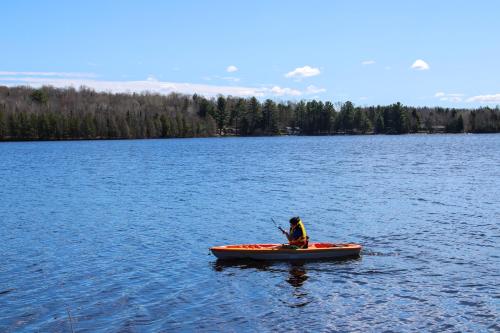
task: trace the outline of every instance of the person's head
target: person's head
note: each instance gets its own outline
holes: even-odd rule
[[[290,224],[292,225],[296,225],[300,220],[300,218],[298,217],[292,217],[289,221]]]

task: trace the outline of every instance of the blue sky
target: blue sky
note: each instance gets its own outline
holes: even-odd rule
[[[500,1],[260,1],[102,1],[8,1],[3,3],[0,15],[0,85],[21,85],[88,86],[107,91],[138,91],[198,93],[211,96],[219,93],[244,96],[254,95],[278,100],[315,98],[336,101],[350,100],[359,105],[388,104],[397,101],[410,105],[469,107],[500,104]]]

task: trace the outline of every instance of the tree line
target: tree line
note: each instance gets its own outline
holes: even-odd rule
[[[208,98],[198,95],[135,93],[128,94],[99,92],[83,87],[79,89],[46,87],[38,89],[27,87],[10,87],[0,86],[0,140],[40,140],[160,138],[203,137],[222,135],[238,135],[243,136],[292,134],[315,135],[350,134],[387,134],[424,133],[459,133],[463,132],[480,133],[500,132],[500,108],[483,107],[475,109],[464,109],[433,107],[417,107],[405,106],[400,103],[384,106],[355,106],[352,102],[336,103],[313,100],[301,101],[276,101],[269,99],[262,101],[254,97],[246,98],[223,96]]]

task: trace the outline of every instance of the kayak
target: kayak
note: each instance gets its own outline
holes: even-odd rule
[[[350,243],[337,244],[331,243],[310,243],[307,249],[297,248],[299,249],[293,249],[282,244],[247,244],[233,245],[217,246],[210,248],[211,252],[219,259],[243,259],[266,260],[308,260],[325,259],[355,257],[359,256],[362,247],[358,244]]]

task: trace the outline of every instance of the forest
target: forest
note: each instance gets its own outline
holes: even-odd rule
[[[31,140],[114,139],[171,138],[224,136],[303,135],[372,134],[441,133],[487,133],[500,132],[500,108],[483,107],[474,109],[405,106],[398,102],[390,105],[380,106],[355,106],[352,102],[336,103],[313,100],[291,101],[260,100],[255,97],[245,98],[226,96],[207,98],[197,95],[137,93],[112,93],[100,92],[84,87],[78,89],[46,87],[38,88],[0,86],[0,141]]]

